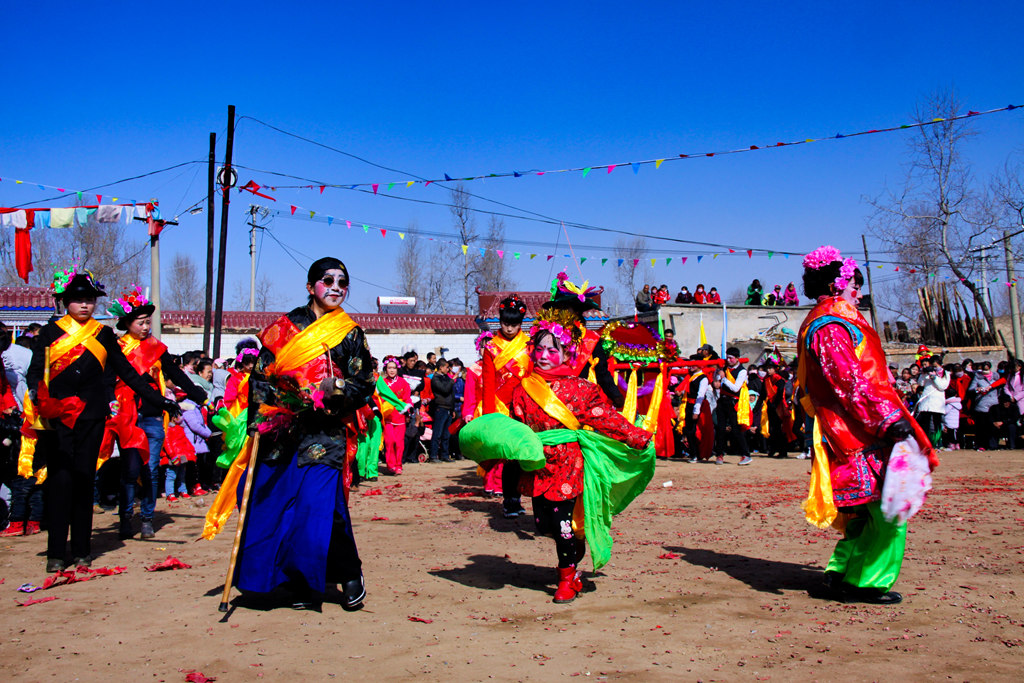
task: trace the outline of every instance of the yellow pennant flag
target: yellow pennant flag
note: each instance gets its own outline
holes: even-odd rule
[[[664,160],[665,159],[659,159],[655,161],[656,169],[660,167]]]
[[[652,268],[653,267],[656,265],[656,260],[655,258],[651,258],[650,260]]]
[[[464,255],[467,255],[468,247],[468,245],[461,245],[461,248]]]
[[[402,232],[398,233],[401,240],[404,240],[405,237],[405,233],[400,233]]]
[[[704,326],[702,314],[700,318],[699,329],[699,346],[702,346],[707,343],[706,331]]]
[[[407,181],[406,186],[407,188],[412,186],[413,185],[415,181]]]

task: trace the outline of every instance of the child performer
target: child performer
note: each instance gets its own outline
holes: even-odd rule
[[[407,382],[398,375],[400,363],[397,357],[390,355],[384,358],[382,365],[383,373],[377,380],[376,387],[380,402],[383,419],[383,433],[386,467],[395,475],[400,475],[403,470],[402,464],[407,416],[411,406],[411,391]]]

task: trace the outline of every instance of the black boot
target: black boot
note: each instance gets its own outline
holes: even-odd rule
[[[130,515],[123,514],[120,516],[119,529],[119,538],[122,540],[126,540],[132,538],[134,534],[132,523],[132,519]]]

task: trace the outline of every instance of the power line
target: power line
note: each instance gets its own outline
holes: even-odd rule
[[[90,192],[96,190],[147,177],[179,168],[188,164],[207,163],[206,161],[187,161],[175,165],[110,182],[66,193],[53,197],[36,200],[18,205],[13,206],[10,208],[21,208],[44,202],[49,202],[76,195],[80,192]]]

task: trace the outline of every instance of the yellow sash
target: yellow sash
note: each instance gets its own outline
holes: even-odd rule
[[[737,411],[737,421],[740,426],[745,427],[749,427],[752,419],[750,398],[748,386],[745,382],[738,393],[736,409]],[[730,382],[735,382],[735,377],[731,369],[725,369]]]
[[[638,379],[638,371],[634,368],[629,369],[630,374],[627,382],[626,395],[624,398],[624,406],[621,413],[631,424],[635,424],[637,405]]]
[[[528,335],[521,330],[512,340],[505,340],[502,338],[504,345],[494,360],[494,364],[496,371],[500,372],[509,363],[525,350],[528,339]],[[491,343],[497,346],[502,342],[498,342],[496,337]]]
[[[272,374],[281,374],[291,372],[298,369],[337,345],[358,325],[340,308],[320,317],[289,340],[276,355]]]
[[[656,433],[658,425],[658,417],[662,401],[664,397],[664,374],[660,372],[656,379],[648,410],[640,426],[647,432]]]
[[[67,314],[55,323],[67,335],[57,340],[50,348],[50,354],[49,363],[53,364],[76,347],[82,344],[96,359],[104,369],[107,356],[106,350],[100,342],[96,339],[96,335],[103,329],[103,325],[94,319],[90,319],[85,325],[81,325]]]
[[[568,408],[554,393],[548,384],[543,378],[531,373],[523,377],[521,382],[522,386],[529,396],[550,416],[557,420],[568,429],[578,430],[581,426],[577,419]]]

